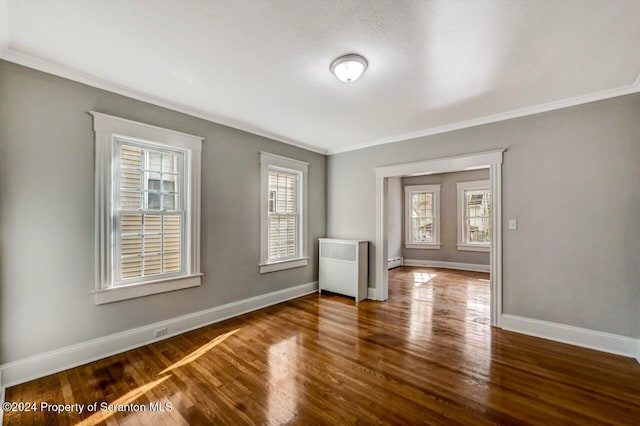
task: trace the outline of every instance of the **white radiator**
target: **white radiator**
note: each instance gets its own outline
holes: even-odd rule
[[[349,240],[321,238],[319,242],[319,291],[328,291],[352,297],[357,301],[364,300],[367,296],[368,260],[368,242],[360,240]]]

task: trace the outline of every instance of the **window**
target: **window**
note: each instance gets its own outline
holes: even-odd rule
[[[483,251],[489,251],[491,240],[491,200],[490,181],[484,181],[462,182],[457,183],[458,215],[458,250]]]
[[[440,249],[440,231],[439,221],[440,185],[419,185],[415,186],[405,186],[405,248],[436,249]]]
[[[261,153],[261,251],[260,272],[264,273],[308,265],[306,234],[306,197],[308,163],[282,157],[266,153]]]
[[[183,272],[184,210],[184,193],[178,184],[184,180],[184,153],[155,147],[152,149],[144,148],[144,144],[135,144],[124,139],[115,138],[116,161],[114,191],[117,202],[113,212],[116,240],[114,269],[116,273],[113,282],[114,286],[123,285],[132,282],[139,282]]]
[[[105,303],[200,285],[199,256],[199,220],[200,157],[202,138],[93,112],[96,137],[96,173],[97,255],[96,304]]]

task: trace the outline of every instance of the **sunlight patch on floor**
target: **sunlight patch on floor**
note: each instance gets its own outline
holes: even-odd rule
[[[423,284],[428,282],[434,278],[437,277],[437,274],[427,273],[422,273],[414,272],[414,286],[417,287],[421,286]]]
[[[175,369],[181,367],[194,361],[200,357],[213,348],[221,343],[229,337],[239,331],[241,329],[236,329],[221,335],[211,340],[211,341],[192,352],[188,355],[184,357],[179,361],[171,365],[158,374],[163,374]]]

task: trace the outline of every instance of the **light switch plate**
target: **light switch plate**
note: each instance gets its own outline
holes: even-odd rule
[[[510,219],[509,222],[509,229],[512,230],[517,230],[517,220],[515,219]]]

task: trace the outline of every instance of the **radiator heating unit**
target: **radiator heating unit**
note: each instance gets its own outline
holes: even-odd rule
[[[367,283],[368,277],[368,241],[355,240],[320,238],[319,243],[319,292],[327,291],[351,297],[358,301],[366,299],[368,287]]]

